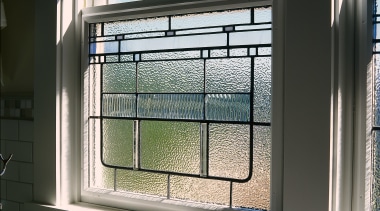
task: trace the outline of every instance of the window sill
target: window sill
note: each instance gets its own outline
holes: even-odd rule
[[[57,206],[45,205],[34,203],[28,203],[24,205],[25,209],[25,210],[32,211],[128,211],[123,209],[118,209],[107,207],[100,206],[86,203],[77,203],[64,206]]]

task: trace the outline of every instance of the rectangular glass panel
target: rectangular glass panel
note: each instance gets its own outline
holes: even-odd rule
[[[231,49],[230,48],[229,53],[231,57],[238,56],[247,56],[247,52],[248,52],[247,48],[234,48],[236,49]]]
[[[217,49],[215,50],[210,50],[210,57],[227,57],[227,49]]]
[[[258,48],[258,55],[271,55],[272,48],[270,47],[262,47]]]
[[[209,175],[212,176],[240,179],[246,179],[249,174],[249,166],[250,154],[249,150],[250,142],[250,125],[232,124],[209,124]]]
[[[251,57],[245,58],[236,58],[216,59],[212,59],[206,60],[206,92],[210,93],[211,92],[230,92],[234,93],[239,92],[245,92],[249,93],[251,88]]]
[[[165,32],[151,32],[149,33],[145,33],[133,34],[129,34],[124,36],[125,39],[132,39],[137,38],[150,37],[165,36]]]
[[[168,30],[169,23],[168,22],[168,17],[158,17],[154,18],[138,19],[134,20],[118,21],[114,22],[104,23],[104,34],[105,36],[110,35],[114,35],[132,33],[143,32]]]
[[[271,57],[255,57],[254,60],[254,121],[259,122],[271,122]]]
[[[185,59],[196,58],[200,58],[200,51],[198,50],[194,51],[180,51],[168,52],[150,53],[145,53],[141,54],[142,58],[142,60],[146,61],[147,60],[161,60],[180,59]]]
[[[136,92],[136,63],[114,63],[110,64],[104,64],[103,67],[103,92],[113,93],[128,92]]]
[[[115,40],[115,36],[110,36],[106,37],[96,37],[95,40],[96,42],[103,41],[111,41]]]
[[[133,54],[128,54],[126,55],[120,55],[120,61],[122,62],[125,61],[123,62],[128,61],[133,61]]]
[[[184,173],[199,174],[200,164],[200,127],[199,123],[183,122],[150,121],[149,121],[141,121],[140,127],[141,135],[141,167],[144,169],[148,169],[166,171],[170,171]]]
[[[206,103],[206,120],[230,121],[243,121],[245,122],[250,121],[250,94],[208,94],[205,99]]]
[[[204,70],[204,60],[178,60],[176,61],[166,61],[146,62],[142,62],[138,63],[138,92],[155,92],[186,93],[196,93],[203,92],[204,82]]]
[[[224,32],[220,34],[200,35],[187,36],[167,37],[162,38],[142,39],[131,40],[121,41],[121,52],[146,51],[155,50],[170,49],[193,48],[210,47],[225,46],[227,43],[227,36]]]
[[[260,24],[258,25],[248,25],[236,26],[235,29],[236,31],[245,30],[250,30],[265,29],[271,29],[272,25],[270,24]]]
[[[126,191],[136,193],[155,195],[162,196],[167,196],[167,176],[162,174],[157,174],[145,172],[138,171],[122,170],[116,170],[116,191]]]
[[[234,46],[237,45],[253,45],[266,44],[270,44],[272,39],[271,37],[272,35],[271,30],[262,30],[260,31],[247,31],[230,33],[230,45]]]
[[[103,160],[105,164],[116,166],[125,167],[132,167],[133,163],[133,121],[129,120],[107,119],[103,119],[103,137],[102,141],[103,145]]]
[[[108,55],[110,56],[106,56],[106,62],[118,62],[119,56],[117,55]]]
[[[370,201],[371,199],[372,209],[375,210],[379,210],[380,208],[380,131],[376,130],[373,133],[372,152],[371,151],[372,155],[371,154],[372,160],[372,167],[371,171],[373,172],[373,175],[371,183],[372,187],[372,195]]]
[[[90,43],[90,54],[94,54],[111,53],[118,53],[119,43],[118,41],[111,41],[109,42],[104,42]]]
[[[217,26],[228,25],[239,24],[250,23],[251,17],[251,13],[250,9],[241,9],[239,10],[232,10],[217,12],[209,12],[196,14],[192,14],[173,16],[171,20],[171,29],[180,29],[193,28],[206,27]]]
[[[266,210],[270,210],[270,181],[271,148],[271,131],[269,126],[253,126],[253,167],[252,172],[253,174],[251,180],[246,183],[233,183],[232,202],[232,207],[238,207],[253,208]]]
[[[223,181],[204,179],[187,177],[175,176],[170,176],[170,194],[171,198],[183,200],[188,200],[207,203],[223,205],[229,206],[229,182]]]
[[[203,105],[204,101],[203,94],[138,94],[138,117],[149,118],[177,119],[203,119]]]
[[[176,35],[195,34],[202,33],[218,32],[222,32],[223,30],[224,29],[220,27],[216,27],[214,28],[208,28],[200,29],[186,30],[176,31]]]
[[[259,7],[254,9],[254,23],[271,22],[272,20],[272,9],[270,8]]]
[[[374,125],[376,126],[380,126],[380,54],[375,54],[373,57],[373,62],[375,66],[374,71],[374,95],[373,99],[374,105]]]
[[[136,96],[133,94],[104,94],[103,97],[103,116],[114,117],[136,117]]]
[[[88,105],[90,106],[89,110],[90,112],[89,116],[99,116],[100,114],[100,110],[101,100],[100,102],[101,96],[101,79],[100,75],[101,73],[99,64],[89,65],[89,90],[90,97]]]
[[[90,33],[90,37],[93,37],[102,36],[102,25],[101,23],[98,23],[94,24],[90,24],[90,30],[89,28]]]
[[[101,129],[100,125],[101,123],[99,119],[89,119],[89,154],[90,152],[89,158],[90,172],[89,187],[96,188],[109,189],[114,190],[114,169],[105,167],[101,162]]]

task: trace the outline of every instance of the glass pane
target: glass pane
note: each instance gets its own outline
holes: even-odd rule
[[[227,42],[227,36],[224,32],[220,34],[200,35],[187,36],[167,37],[162,38],[142,39],[131,40],[121,41],[121,52],[145,51],[156,50],[168,49],[194,48],[209,47],[222,46],[226,46]]]
[[[188,30],[176,31],[176,35],[195,34],[202,33],[218,32],[222,32],[223,30],[223,28],[219,27],[216,28],[210,28],[198,29]]]
[[[151,32],[149,33],[145,33],[133,34],[129,34],[124,36],[125,39],[139,38],[146,37],[152,37],[165,36],[165,32]]]
[[[119,191],[125,191],[137,193],[154,195],[163,196],[167,196],[167,176],[162,174],[157,174],[138,171],[121,170],[117,170],[116,179],[116,189]]]
[[[267,22],[271,22],[272,18],[272,9],[270,8],[255,8],[254,11],[254,22],[257,23]]]
[[[265,29],[271,29],[272,25],[270,24],[261,24],[259,25],[250,25],[236,26],[235,29],[236,31],[245,30],[250,30]]]
[[[133,61],[133,54],[128,54],[126,55],[120,55],[120,61]]]
[[[150,53],[143,53],[142,56],[142,60],[160,60],[179,59],[196,58],[200,58],[200,51],[198,50],[196,51],[180,51],[168,52]]]
[[[376,126],[380,126],[380,54],[375,54],[373,57],[373,61],[375,66],[374,71],[374,100],[373,98],[374,104],[374,125]]]
[[[215,176],[231,178],[242,179],[247,178],[249,173],[249,165],[250,155],[249,151],[250,139],[250,125],[230,124],[209,124],[209,176]]]
[[[231,49],[230,48],[229,53],[231,57],[236,56],[247,56],[247,52],[248,52],[247,48],[234,48],[236,49]]]
[[[136,117],[136,97],[133,93],[133,95],[127,94],[104,94],[103,97],[103,116],[124,117]]]
[[[96,23],[98,24],[90,24],[90,30],[89,28],[90,33],[90,37],[93,37],[102,36],[102,24],[100,23]]]
[[[211,59],[206,61],[206,92],[234,92],[232,93],[241,92],[250,92],[251,86],[251,58],[250,57],[246,58],[237,58],[215,59]]]
[[[117,55],[108,55],[110,56],[106,56],[106,62],[118,62],[119,58],[119,56]]]
[[[138,99],[138,117],[152,118],[175,119],[203,119],[203,109],[204,99],[203,94],[139,94]]]
[[[115,41],[111,41],[109,42],[104,42],[90,43],[90,54],[95,54],[112,53],[117,53],[118,51],[119,46],[119,42]]]
[[[203,92],[204,64],[204,60],[179,60],[177,61],[168,61],[146,62],[142,62],[138,63],[138,92],[156,92],[185,93],[183,92],[192,93]]]
[[[117,166],[128,167],[132,167],[133,163],[133,121],[127,120],[107,119],[103,119],[103,160],[105,164]]]
[[[124,92],[136,92],[136,64],[134,63],[114,63],[110,64],[104,64],[103,67],[103,92],[109,92],[113,93]]]
[[[211,50],[210,53],[210,57],[226,57],[227,55],[227,49],[218,49],[216,50]]]
[[[259,31],[247,31],[230,33],[230,45],[234,46],[237,45],[252,45],[267,44],[271,44],[271,30],[263,30]]]
[[[218,12],[209,12],[197,14],[191,14],[185,15],[173,16],[171,20],[171,28],[174,29],[197,28],[200,27],[206,27],[217,26],[228,25],[239,24],[250,23],[251,18],[251,14],[250,9],[243,9],[241,10],[234,10]]]
[[[270,47],[261,47],[259,48],[258,49],[258,55],[271,55],[271,52],[272,48]]]
[[[89,68],[89,89],[90,97],[88,105],[90,106],[89,110],[90,112],[89,116],[99,116],[100,114],[100,110],[101,100],[100,102],[101,96],[101,84],[100,79],[101,81],[100,73],[101,73],[100,69],[100,65],[96,64],[98,65],[90,65]]]
[[[141,121],[140,127],[141,135],[141,167],[144,169],[148,169],[166,171],[171,171],[184,173],[199,174],[200,166],[200,127],[199,123],[181,122],[148,121],[147,121]]]
[[[260,126],[253,126],[253,167],[252,171],[253,173],[252,178],[249,182],[245,183],[234,183],[233,185],[232,200],[233,198],[232,205],[234,207],[241,207],[261,209],[265,210],[269,210],[270,206],[270,175],[271,153],[271,132],[270,127]]]
[[[168,17],[159,17],[155,18],[139,19],[135,20],[119,21],[116,22],[104,23],[104,32],[105,36],[109,35],[113,35],[131,33],[142,32],[155,31],[159,31],[168,30]]]
[[[206,97],[206,120],[232,121],[250,121],[250,94],[207,94]]]
[[[170,196],[175,199],[189,200],[208,203],[224,205],[229,205],[229,199],[230,201],[229,194],[229,182],[223,181],[204,179],[187,177],[175,176],[170,176]]]
[[[254,60],[254,122],[270,122],[271,118],[271,57],[256,57]]]
[[[89,158],[90,172],[89,187],[96,188],[109,189],[114,190],[114,169],[105,167],[101,162],[101,134],[100,119],[90,119],[89,122],[89,154],[90,152]]]
[[[380,208],[380,131],[377,130],[373,132],[372,155],[372,165],[373,169],[371,169],[373,172],[372,186],[372,194],[371,199],[372,209],[375,210],[379,210]]]

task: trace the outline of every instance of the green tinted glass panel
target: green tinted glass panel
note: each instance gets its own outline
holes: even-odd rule
[[[230,178],[243,179],[247,178],[249,173],[249,165],[250,155],[249,151],[250,139],[250,125],[232,124],[209,124],[209,175],[214,176],[225,177]]]
[[[133,121],[128,120],[108,119],[103,119],[103,160],[105,164],[117,166],[128,167],[132,167],[133,163]]]
[[[206,119],[209,120],[232,121],[250,121],[250,94],[208,94],[205,99],[206,105]]]
[[[149,121],[141,121],[140,127],[141,135],[141,167],[154,170],[171,171],[184,173],[199,174],[200,152],[200,127],[199,123],[181,122],[150,121]]]
[[[206,61],[206,92],[230,92],[234,93],[239,92],[250,92],[251,82],[251,58],[228,58],[224,59],[210,59]]]
[[[104,64],[103,67],[103,92],[114,92],[118,93],[123,92],[135,92],[136,88],[136,64],[134,63],[113,63],[111,64]]]
[[[142,62],[138,63],[138,92],[171,92],[169,93],[178,92],[182,93],[187,92],[193,93],[203,92],[203,75],[204,60],[179,60],[177,61],[168,61],[146,62]]]
[[[122,170],[117,170],[116,177],[116,187],[117,191],[124,191],[137,193],[154,195],[163,196],[167,196],[167,175],[150,173],[138,171]]]

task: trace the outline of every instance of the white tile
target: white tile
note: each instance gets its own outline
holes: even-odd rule
[[[31,183],[35,182],[34,181],[34,168],[33,164],[27,163],[20,163],[19,166],[20,178],[20,182]]]
[[[12,160],[15,161],[28,162],[32,162],[33,160],[33,156],[32,158],[33,152],[32,143],[27,142],[11,141],[7,141],[6,144],[6,153],[9,154],[13,154]]]
[[[33,191],[32,184],[21,183],[8,181],[7,184],[7,200],[9,200],[22,203],[29,202],[33,200]]]
[[[0,121],[0,130],[1,134],[0,134],[1,139],[12,140],[18,140],[19,137],[18,132],[18,120],[4,120],[4,119]]]
[[[29,121],[23,120],[24,121],[19,121],[19,140],[24,141],[30,141],[32,142],[34,138],[34,123],[33,121]]]

